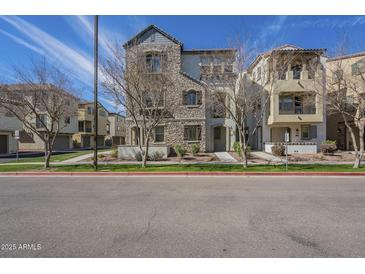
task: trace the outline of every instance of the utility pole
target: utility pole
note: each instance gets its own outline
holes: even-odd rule
[[[94,159],[93,164],[94,166],[94,170],[97,170],[98,166],[98,160],[97,156],[98,150],[97,145],[98,123],[98,15],[95,15],[94,18]]]

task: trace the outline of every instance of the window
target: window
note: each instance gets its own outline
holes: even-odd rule
[[[108,124],[107,123],[106,128],[107,134],[110,134],[110,125]]]
[[[84,121],[79,121],[78,124],[79,131],[78,129],[79,132],[84,132],[85,131],[84,126]]]
[[[233,71],[234,58],[232,57],[228,57],[230,58],[226,58],[224,66],[224,72],[227,73],[232,73]]]
[[[352,67],[352,75],[355,76],[353,75],[358,75],[362,73],[365,73],[365,59],[363,59],[359,61],[353,64],[352,63],[351,69]]]
[[[293,79],[300,79],[301,75],[301,71],[302,69],[301,65],[297,64],[298,65],[293,65],[292,67],[293,75]]]
[[[93,108],[91,107],[87,107],[87,113],[91,115],[93,114]]]
[[[156,127],[155,128],[155,142],[164,142],[164,126],[158,126]]]
[[[45,114],[41,114],[37,116],[36,119],[36,128],[44,128],[46,124],[46,116]]]
[[[201,105],[202,103],[202,95],[201,91],[190,90],[188,91],[184,91],[183,94],[183,105],[191,105],[189,106]]]
[[[293,106],[294,105],[293,98],[292,96],[279,96],[279,113],[290,113],[294,111]]]
[[[187,105],[196,105],[197,103],[197,96],[196,91],[189,91],[187,94]]]
[[[70,117],[66,117],[65,120],[65,124],[70,124]]]
[[[184,126],[184,140],[189,141],[197,141],[201,140],[201,126],[199,125],[191,125],[187,126]]]
[[[92,132],[92,122],[90,121],[85,121],[85,132]]]
[[[309,140],[317,138],[317,126],[315,125],[302,125],[301,128],[301,139],[304,140]]]
[[[151,73],[157,73],[161,72],[161,55],[159,54],[153,53],[155,54],[147,54],[146,56],[146,60],[147,70]]]

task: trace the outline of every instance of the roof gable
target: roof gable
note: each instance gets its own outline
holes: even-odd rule
[[[154,25],[151,25],[146,28],[133,37],[124,44],[123,47],[129,47],[136,44],[145,43],[143,42],[152,43],[160,43],[164,44],[173,43],[180,45],[181,47],[183,46],[182,42],[181,42],[166,32]]]

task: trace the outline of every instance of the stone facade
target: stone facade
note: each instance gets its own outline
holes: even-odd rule
[[[191,144],[196,142],[200,147],[201,151],[206,151],[207,147],[206,134],[207,130],[206,125],[207,107],[206,103],[206,90],[204,84],[196,79],[190,77],[183,72],[181,68],[181,45],[172,41],[166,41],[157,43],[142,43],[135,45],[131,48],[127,47],[126,49],[127,63],[132,56],[131,51],[148,52],[157,52],[162,53],[164,57],[162,65],[162,73],[168,73],[169,77],[174,83],[174,88],[165,92],[164,107],[169,115],[161,122],[161,126],[164,126],[164,144],[171,146],[178,144],[182,145],[186,149],[190,150]],[[194,141],[188,141],[184,140],[184,125],[199,125],[201,128],[201,136],[200,140]],[[201,101],[199,105],[189,106],[183,104],[183,97],[184,91],[194,90],[201,95]],[[135,123],[127,112],[126,119],[126,144],[132,144],[132,129]],[[150,34],[155,34],[156,30],[152,30]],[[160,142],[154,144],[162,144]]]

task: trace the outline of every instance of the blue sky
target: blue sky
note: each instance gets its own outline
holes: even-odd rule
[[[365,51],[365,16],[101,16],[99,20],[100,31],[100,47],[102,56],[108,54],[107,43],[115,40],[124,42],[150,24],[155,24],[184,43],[185,49],[225,47],[229,46],[229,40],[236,37],[238,33],[251,44],[263,51],[282,44],[292,44],[307,48],[327,48],[330,55],[334,51],[337,41],[345,33],[349,41],[348,53],[360,51]],[[75,81],[75,87],[81,90],[83,99],[92,99],[93,47],[92,16],[1,16],[0,21],[0,41],[2,50],[0,52],[0,80],[10,83],[14,81],[12,70],[13,65],[28,65],[30,60],[44,56],[50,61],[72,73]],[[112,103],[105,98],[101,98],[101,102],[112,111]]]

